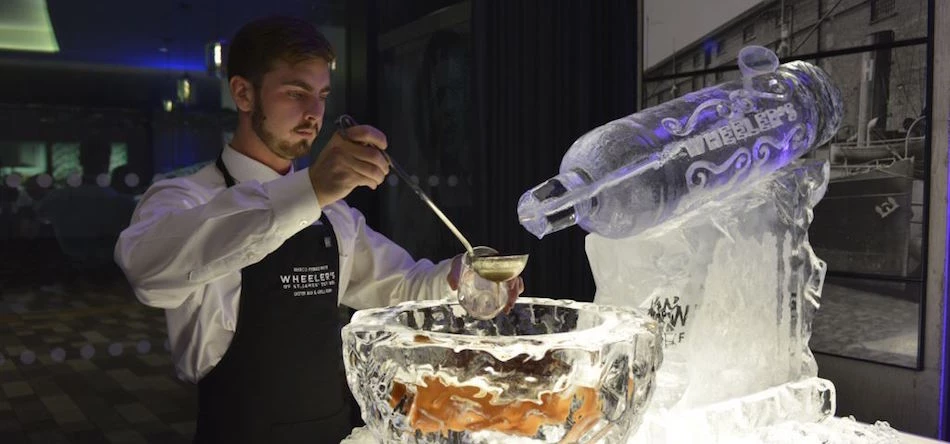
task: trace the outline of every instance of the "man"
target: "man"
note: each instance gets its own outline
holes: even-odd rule
[[[336,133],[307,170],[294,171],[292,160],[307,153],[322,127],[334,54],[327,40],[307,22],[288,18],[271,18],[253,22],[240,29],[231,43],[227,63],[230,90],[240,118],[234,136],[215,163],[190,176],[156,183],[145,193],[129,227],[121,234],[115,256],[143,304],[166,309],[170,342],[179,377],[199,383],[199,405],[195,442],[235,443],[338,442],[350,432],[344,379],[338,370],[341,347],[337,320],[338,302],[357,309],[387,305],[410,299],[444,298],[457,285],[459,257],[434,265],[426,260],[416,262],[400,247],[368,227],[362,215],[342,201],[357,185],[376,189],[390,169],[377,148],[386,149],[386,136],[370,125],[347,128],[346,138]],[[518,279],[508,287],[512,302],[523,286]]]

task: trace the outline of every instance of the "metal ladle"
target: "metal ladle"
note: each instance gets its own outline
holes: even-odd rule
[[[525,254],[517,255],[484,255],[484,253],[476,254],[472,245],[451,221],[419,186],[411,180],[409,175],[393,161],[385,150],[379,149],[381,153],[397,176],[410,187],[421,200],[427,204],[438,217],[458,239],[463,245],[471,262],[472,269],[480,276],[489,281],[500,283],[513,279],[521,274],[525,267],[529,256]],[[346,138],[345,130],[357,124],[351,116],[344,114],[339,117],[336,122],[338,129],[343,137]]]

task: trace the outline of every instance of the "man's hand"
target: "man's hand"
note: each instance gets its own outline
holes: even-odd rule
[[[389,166],[380,149],[386,149],[387,144],[386,136],[379,130],[367,125],[360,125],[346,129],[346,138],[336,132],[309,168],[309,176],[319,204],[325,206],[345,197],[358,186],[365,186],[375,190],[383,181],[389,172]]]
[[[522,277],[518,277],[507,281],[502,284],[506,287],[508,295],[508,301],[504,309],[504,313],[508,313],[514,305],[517,299],[524,290],[524,285]],[[449,285],[452,290],[458,289],[462,266],[461,264],[464,254],[460,254],[453,258],[450,271],[447,276],[447,280]]]

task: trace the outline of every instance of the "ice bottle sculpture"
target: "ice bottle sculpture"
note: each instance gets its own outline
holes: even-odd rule
[[[577,140],[563,157],[559,174],[523,194],[518,203],[519,220],[524,227],[539,238],[577,223],[586,230],[611,238],[628,237],[692,209],[707,200],[779,169],[810,150],[825,143],[837,132],[842,116],[842,98],[826,72],[811,64],[799,61],[779,65],[776,55],[764,47],[746,47],[738,54],[743,79],[704,89],[608,123],[589,132]]]

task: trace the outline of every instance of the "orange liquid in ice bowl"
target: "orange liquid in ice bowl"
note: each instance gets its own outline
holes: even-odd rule
[[[575,425],[565,438],[568,442],[580,438],[600,419],[600,402],[594,388],[579,387],[556,393],[543,393],[539,400],[520,400],[497,404],[495,396],[474,386],[457,386],[444,384],[440,378],[427,375],[424,379],[425,386],[413,386],[412,394],[408,386],[394,381],[390,403],[392,407],[401,409],[407,417],[412,428],[425,433],[437,432],[447,437],[449,431],[479,431],[486,430],[528,437],[535,436],[542,425],[563,424],[571,414]]]

